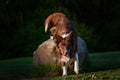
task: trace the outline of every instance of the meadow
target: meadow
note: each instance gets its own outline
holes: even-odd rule
[[[120,52],[118,51],[114,52],[107,52],[95,53],[91,53],[90,56],[90,66],[88,71],[84,72],[82,72],[78,75],[70,75],[65,77],[61,77],[61,75],[54,77],[43,77],[45,78],[41,77],[35,75],[40,75],[36,73],[32,62],[32,57],[28,57],[12,59],[4,60],[0,60],[0,80],[64,80],[62,79],[67,80],[120,80]],[[52,69],[50,68],[44,68],[39,72],[43,73],[42,72],[46,73]]]

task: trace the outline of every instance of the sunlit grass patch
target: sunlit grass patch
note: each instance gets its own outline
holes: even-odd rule
[[[34,68],[34,72],[33,72],[35,77],[40,77],[38,78],[43,77],[54,77],[59,75],[61,71],[58,66],[54,63],[51,63],[47,65],[43,65],[35,66]]]
[[[34,78],[34,80],[120,80],[120,76],[119,72],[120,74],[120,69],[112,69],[114,70],[109,70],[103,71],[93,72],[87,73],[76,75],[71,75],[63,77],[62,77],[58,76],[60,77],[48,78]]]

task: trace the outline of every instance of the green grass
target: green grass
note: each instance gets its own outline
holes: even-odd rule
[[[27,77],[28,78],[32,76],[32,71],[33,73],[32,69],[33,71],[32,58],[20,58],[16,59],[4,60],[0,61],[0,80],[15,80],[22,79]]]
[[[71,75],[63,77],[47,78],[33,78],[33,80],[120,80],[120,69],[116,69],[112,70],[108,70],[104,71],[93,72],[80,74],[76,76],[77,75]]]
[[[51,80],[49,79],[54,80],[77,80],[75,79],[86,80],[86,79],[89,80],[116,80],[114,79],[119,80],[120,78],[120,52],[106,52],[102,53],[93,53],[90,55],[91,67],[90,67],[88,72],[86,73],[80,73],[80,74],[76,76],[77,75],[71,75],[66,77],[62,77],[58,76],[60,77],[50,78],[38,78],[40,71],[41,73],[44,72],[44,73],[51,70],[54,71],[53,69],[49,67],[48,69],[47,67],[45,71],[42,70],[46,68],[44,67],[45,68],[41,67],[39,72],[38,70],[38,73],[36,73],[37,71],[35,72],[32,62],[32,58],[31,57],[21,58],[5,60],[1,60],[0,63],[0,80],[14,80],[25,79],[40,80],[42,79]],[[34,75],[38,74],[38,76],[37,77]]]
[[[111,69],[120,68],[120,52],[105,52],[101,53],[94,53],[90,55],[91,61],[91,68],[89,68],[93,71],[100,70],[104,70]]]

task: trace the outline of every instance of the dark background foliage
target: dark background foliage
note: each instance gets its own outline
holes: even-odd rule
[[[45,1],[39,0],[0,0],[0,59],[20,57],[27,56],[32,56],[32,54],[40,43],[41,43],[49,38],[49,32],[47,33],[44,32],[44,22],[46,18],[46,17],[55,12],[61,12],[67,15],[73,22],[75,26],[78,35],[82,37],[86,42],[89,50],[89,52],[114,51],[120,50],[119,46],[120,42],[120,0],[43,0]]]

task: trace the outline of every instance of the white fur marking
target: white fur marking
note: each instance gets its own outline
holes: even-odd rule
[[[65,62],[66,64],[70,59],[70,58],[65,56],[62,56],[61,61]]]
[[[65,66],[62,67],[63,71],[63,76],[67,76],[67,67]]]
[[[74,70],[77,75],[79,72],[79,62],[78,53],[76,53],[75,57],[76,59],[74,63]]]
[[[53,36],[50,36],[50,39],[53,39]]]
[[[75,56],[76,60],[80,61],[79,60],[78,54],[77,52]]]
[[[63,33],[62,38],[66,38],[69,34],[68,32],[68,34],[64,34]]]
[[[48,22],[45,26],[45,32],[47,32],[48,24]]]

